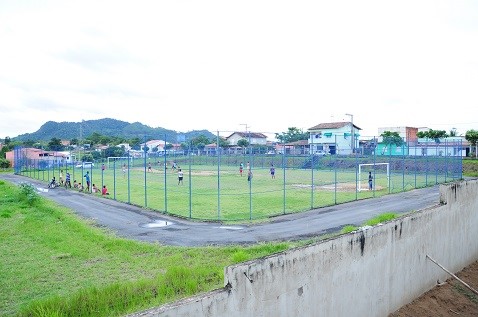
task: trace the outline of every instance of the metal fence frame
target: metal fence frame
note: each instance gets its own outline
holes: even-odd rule
[[[132,160],[126,158],[126,162],[113,161],[113,167],[105,167],[105,160],[95,162],[95,166],[90,168],[91,182],[99,183],[103,187],[106,174],[114,182],[109,184],[110,198],[130,204],[151,208],[151,199],[162,200],[162,208],[152,208],[164,213],[194,219],[222,221],[226,220],[237,221],[250,220],[322,207],[315,191],[319,183],[315,176],[321,171],[327,171],[332,178],[319,184],[332,187],[334,204],[403,191],[462,179],[462,157],[458,155],[427,155],[421,152],[417,155],[412,155],[406,150],[407,144],[402,144],[401,155],[392,155],[392,151],[387,155],[377,154],[375,150],[371,155],[363,155],[364,150],[347,155],[334,155],[318,156],[313,154],[301,155],[286,154],[286,145],[282,145],[284,149],[281,154],[271,155],[250,150],[239,155],[227,154],[226,149],[218,147],[215,152],[208,155],[202,155],[199,149],[191,147],[181,155],[163,155],[154,162],[158,168],[164,167],[164,181],[161,192],[150,190],[151,184],[148,178],[148,166],[151,161],[147,156]],[[224,171],[238,167],[240,162],[249,162],[253,172],[262,172],[268,170],[272,161],[277,170],[281,171],[283,188],[282,203],[283,208],[266,215],[258,212],[252,202],[262,194],[255,190],[253,181],[249,182],[249,191],[247,197],[249,201],[248,212],[234,218],[223,215],[222,204],[227,195],[223,192],[221,175]],[[167,184],[167,168],[170,161],[179,161],[185,173],[185,179],[190,179],[197,166],[201,166],[217,173],[217,183],[215,193],[211,195],[210,203],[218,209],[214,217],[200,216],[194,204],[195,186],[192,182],[188,182],[188,211],[176,212],[168,206],[174,203],[170,194],[176,189]],[[70,170],[72,181],[83,176],[86,171],[83,167],[79,168],[69,163],[49,162],[26,158],[21,147],[16,147],[14,155],[15,159],[14,168],[15,173],[47,182],[55,175],[58,180],[61,170]],[[358,164],[376,164],[379,163],[388,163],[394,187],[388,186],[388,191],[374,189],[369,193],[361,193],[358,174]],[[286,208],[291,197],[285,194],[291,191],[288,181],[292,170],[310,171],[306,173],[310,181],[310,204],[300,210],[290,210]],[[355,195],[346,195],[340,191],[337,185],[343,182],[346,177],[350,183],[355,181]],[[141,169],[142,173],[131,173],[132,168]],[[144,187],[144,191],[133,188],[133,184]],[[123,171],[122,164],[127,164],[127,172]],[[374,178],[379,175],[373,168]],[[445,141],[438,146],[447,146]],[[458,145],[454,141],[453,148]]]

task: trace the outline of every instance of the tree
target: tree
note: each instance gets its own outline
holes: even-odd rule
[[[427,138],[434,139],[436,143],[440,143],[439,139],[448,137],[448,135],[445,130],[436,130],[430,129],[427,131],[421,131],[417,133],[417,136],[420,138]]]
[[[302,140],[307,140],[309,137],[310,133],[308,132],[302,132],[304,131],[295,127],[289,127],[287,132],[284,132],[280,134],[276,133],[275,135],[278,140],[282,143],[288,143],[297,141]]]
[[[47,146],[49,150],[54,151],[59,151],[63,150],[63,146],[61,142],[61,139],[57,138],[52,138],[49,142]]]
[[[84,154],[81,158],[81,161],[86,162],[91,162],[95,159],[93,159],[93,155],[90,153],[86,153],[88,154]]]
[[[204,135],[200,135],[192,139],[191,142],[193,146],[200,147],[197,145],[201,144],[204,144],[204,146],[211,143],[209,139]]]
[[[475,157],[478,157],[478,131],[471,129],[473,130],[468,130],[465,135],[465,139],[469,142],[471,143],[471,145],[475,146]]]
[[[202,151],[203,151],[206,145],[205,143],[199,143],[195,145],[197,146],[196,147],[199,149],[198,154],[198,156],[201,152]]]
[[[112,140],[113,139],[107,136],[102,136],[99,141],[99,144],[107,145],[107,144],[111,143]]]
[[[7,160],[3,158],[0,158],[0,168],[9,168],[10,166],[10,162]]]
[[[108,157],[121,157],[125,156],[125,151],[124,147],[123,147],[111,146],[113,147],[108,147],[105,151],[105,156]]]
[[[0,150],[0,158],[5,158],[6,156],[6,152],[12,151],[16,145],[19,145],[15,143],[17,142],[9,142],[9,144],[8,145],[4,145]]]
[[[4,144],[7,145],[11,142],[11,140],[9,136],[6,136],[4,140]]]
[[[96,160],[101,159],[102,155],[101,156],[101,152],[96,151],[92,151],[91,154],[94,160]]]
[[[31,139],[29,139],[24,141],[23,140],[23,145],[28,147],[32,147],[36,144],[37,144],[39,143]]]
[[[198,154],[200,154],[200,150],[201,151],[205,148],[206,144],[210,144],[211,143],[210,141],[205,135],[201,134],[191,140],[192,147],[196,147],[198,150]]]
[[[247,139],[241,139],[237,141],[237,145],[242,147],[244,148],[250,145],[249,144],[249,143]]]
[[[380,135],[383,139],[383,143],[387,144],[388,145],[396,145],[397,147],[402,145],[404,142],[402,138],[400,136],[398,132],[385,131]]]
[[[91,135],[86,138],[86,142],[92,145],[100,144],[100,140],[102,137],[102,135],[96,132],[93,132]]]
[[[134,150],[140,150],[141,148],[140,143],[141,145],[141,141],[140,139],[136,137],[136,138],[131,139],[130,144],[131,144],[131,148]]]
[[[182,142],[180,146],[181,146],[181,148],[185,151],[189,149],[189,146],[190,144],[186,142]]]

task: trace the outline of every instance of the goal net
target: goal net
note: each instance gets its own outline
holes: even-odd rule
[[[116,161],[116,165],[121,164],[119,165],[128,164],[128,158],[131,164],[133,161],[133,157],[129,156],[131,157],[107,157],[107,161],[108,167],[109,169]]]
[[[377,184],[379,184],[380,188],[388,188],[390,184],[390,174],[389,163],[364,163],[358,165],[358,191],[365,190],[369,190],[368,177],[370,171],[373,178],[372,183],[373,189],[377,189]]]

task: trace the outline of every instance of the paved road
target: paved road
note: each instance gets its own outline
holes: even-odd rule
[[[189,221],[168,216],[142,208],[89,194],[61,188],[47,190],[44,182],[13,174],[0,174],[0,178],[13,183],[18,184],[25,182],[33,184],[39,191],[41,195],[69,208],[82,217],[95,220],[98,225],[113,230],[119,236],[132,239],[151,242],[158,242],[165,245],[188,246],[222,245],[241,244],[251,244],[263,241],[276,241],[295,240],[312,237],[336,231],[348,224],[360,226],[367,220],[385,212],[403,213],[428,208],[439,204],[439,185],[435,186],[382,197],[351,202],[330,207],[320,208],[300,213],[275,217],[268,223],[249,225],[222,225],[217,223]]]

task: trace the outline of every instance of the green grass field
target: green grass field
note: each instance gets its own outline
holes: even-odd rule
[[[253,177],[251,183],[247,179],[247,171],[241,176],[235,166],[221,165],[220,169],[213,165],[188,165],[182,166],[184,173],[183,184],[178,185],[177,172],[170,169],[164,170],[163,165],[152,164],[152,171],[148,171],[143,164],[134,164],[124,174],[120,162],[101,171],[101,163],[89,170],[93,181],[100,188],[104,183],[108,188],[110,193],[109,198],[148,208],[181,217],[204,220],[237,221],[263,220],[276,215],[299,212],[331,205],[429,186],[453,180],[450,177],[433,170],[419,174],[391,173],[389,178],[384,168],[374,170],[374,191],[367,190],[367,169],[364,170],[361,179],[354,169],[318,169],[276,168],[275,179],[272,179],[267,166],[252,169]],[[59,179],[59,168],[51,170],[26,170],[21,174],[46,181],[54,175]],[[86,169],[69,167],[71,178],[83,183]]]

